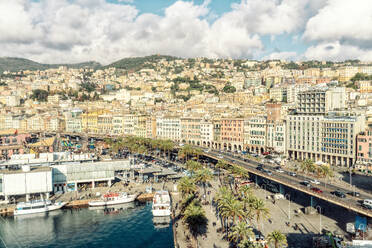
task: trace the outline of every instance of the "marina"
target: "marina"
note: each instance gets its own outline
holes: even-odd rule
[[[12,217],[2,217],[0,221],[0,247],[8,248],[19,247],[66,247],[66,243],[70,247],[121,247],[123,246],[131,248],[151,247],[158,248],[173,248],[173,235],[171,222],[165,225],[163,221],[161,228],[154,226],[151,211],[151,204],[135,204],[134,202],[107,207],[94,207],[78,209],[66,209],[54,211],[41,215],[37,214]]]

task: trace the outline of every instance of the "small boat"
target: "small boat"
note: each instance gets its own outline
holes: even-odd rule
[[[24,202],[18,203],[14,211],[14,216],[30,214],[42,213],[51,211],[56,210],[61,208],[67,204],[67,202],[54,202],[54,203],[49,200],[35,200],[37,201]]]
[[[89,206],[93,207],[98,206],[104,206],[120,204],[131,202],[135,201],[137,195],[128,195],[127,193],[123,192],[121,193],[108,193],[104,195],[103,196],[101,200],[92,201],[88,202]]]
[[[171,214],[171,202],[169,192],[164,190],[160,190],[162,191],[156,191],[156,192],[153,198],[152,212],[154,217],[159,216],[170,216]]]

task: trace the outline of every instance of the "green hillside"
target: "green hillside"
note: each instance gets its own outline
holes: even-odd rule
[[[101,65],[97,62],[92,61],[88,62],[79,63],[73,64],[43,64],[30,60],[22,58],[6,57],[0,57],[0,74],[4,72],[4,71],[8,71],[15,72],[23,70],[43,70],[51,68],[57,68],[60,66],[66,66],[70,68],[82,68],[86,67],[95,69],[101,67]]]
[[[177,57],[162,55],[150,55],[152,56],[124,58],[118,61],[112,63],[104,67],[105,68],[113,67],[118,69],[131,70],[137,71],[138,70],[145,68],[151,68],[153,67],[145,62],[149,62],[152,63],[164,59],[170,61],[178,59]]]

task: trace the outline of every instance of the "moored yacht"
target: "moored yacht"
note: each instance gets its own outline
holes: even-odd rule
[[[67,204],[66,202],[54,202],[54,203],[49,200],[35,200],[37,201],[24,202],[18,203],[14,211],[14,215],[16,216],[20,215],[33,214],[46,212],[56,210],[61,208]]]
[[[169,192],[164,190],[160,190],[162,191],[156,191],[155,196],[154,194],[152,209],[153,216],[170,216],[171,214],[171,202]]]
[[[103,196],[101,200],[91,201],[87,204],[92,207],[97,206],[104,206],[120,204],[131,202],[135,201],[137,195],[128,195],[127,193],[123,192],[121,193],[108,193],[104,195]]]

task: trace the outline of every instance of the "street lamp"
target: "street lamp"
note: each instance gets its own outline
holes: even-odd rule
[[[321,224],[321,210],[322,210],[321,206],[317,205],[319,206],[316,206],[316,208],[319,212],[319,219],[320,217],[319,222],[319,234],[321,234],[322,227],[321,229],[322,225]]]
[[[288,210],[288,220],[290,220],[290,202],[291,204],[290,198],[290,194],[287,193],[285,196],[286,200],[288,196],[289,203]]]

